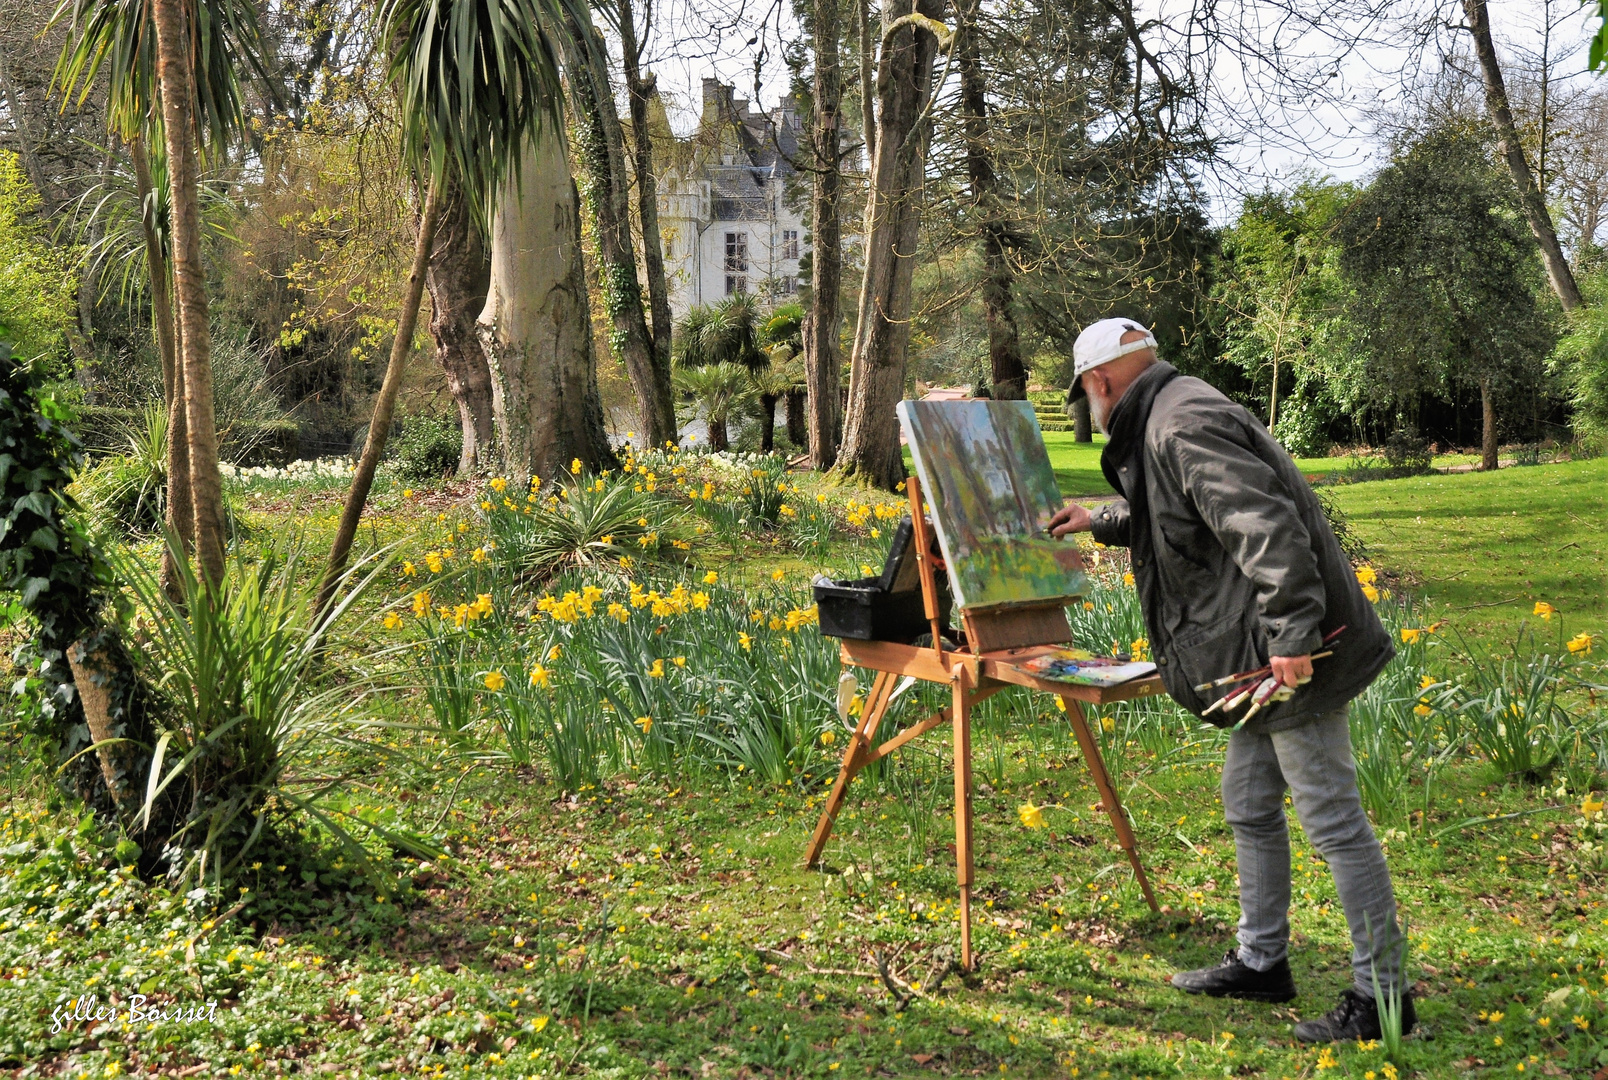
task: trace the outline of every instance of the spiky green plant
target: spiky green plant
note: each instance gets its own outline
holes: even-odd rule
[[[178,558],[181,599],[171,600],[145,562],[128,553],[114,559],[117,574],[130,588],[137,605],[135,665],[157,702],[151,711],[157,736],[144,786],[143,817],[165,797],[177,803],[178,824],[169,841],[176,875],[215,883],[234,869],[257,842],[275,809],[299,809],[329,830],[364,868],[373,867],[358,834],[372,832],[420,857],[432,857],[433,847],[418,837],[385,830],[328,804],[365,765],[337,763],[333,750],[374,748],[359,737],[370,704],[362,680],[334,679],[325,665],[336,645],[340,626],[389,565],[383,553],[367,557],[344,574],[340,599],[320,613],[315,602],[316,593],[298,544],[291,543],[250,563],[236,550],[221,586],[203,586],[187,560]]]

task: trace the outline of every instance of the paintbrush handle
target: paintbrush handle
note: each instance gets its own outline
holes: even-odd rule
[[[1256,680],[1264,677],[1271,673],[1271,665],[1251,671],[1243,672],[1206,683],[1198,684],[1193,688],[1198,692],[1202,692],[1226,685]],[[1332,650],[1325,650],[1310,655],[1310,660],[1316,660],[1334,655]]]

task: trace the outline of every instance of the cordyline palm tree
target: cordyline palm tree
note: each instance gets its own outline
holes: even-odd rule
[[[381,13],[382,39],[391,45],[387,76],[397,89],[403,125],[403,155],[420,175],[426,189],[412,265],[387,369],[329,558],[319,602],[327,607],[344,568],[392,421],[405,359],[410,351],[446,184],[458,184],[484,234],[505,179],[517,175],[526,141],[544,137],[544,123],[557,126],[561,108],[561,86],[554,35],[578,0],[386,0]]]
[[[169,523],[184,545],[193,537],[204,580],[215,587],[223,577],[225,527],[213,402],[208,308],[202,259],[198,153],[203,144],[220,156],[244,126],[240,75],[267,81],[263,42],[255,6],[248,0],[215,0],[187,6],[179,0],[62,0],[51,23],[70,22],[70,37],[56,67],[55,82],[66,97],[77,91],[82,103],[104,67],[109,81],[108,123],[133,153],[142,206],[142,220],[153,306],[170,404]],[[168,213],[161,221],[147,143],[155,140],[165,150]],[[173,581],[169,560],[163,580]]]

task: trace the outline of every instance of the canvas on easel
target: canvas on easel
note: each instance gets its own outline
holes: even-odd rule
[[[1063,502],[1031,403],[1024,401],[904,401],[897,406],[951,577],[958,606],[972,612],[1067,603],[1087,590],[1087,582],[1076,546],[1051,537],[1047,524]]]

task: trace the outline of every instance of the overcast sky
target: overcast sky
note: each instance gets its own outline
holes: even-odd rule
[[[1233,14],[1245,38],[1266,49],[1277,39],[1281,64],[1309,74],[1294,83],[1279,80],[1252,50],[1217,55],[1211,70],[1217,93],[1209,124],[1226,141],[1222,162],[1204,178],[1214,220],[1232,219],[1242,193],[1280,185],[1298,172],[1315,171],[1346,179],[1363,179],[1380,165],[1380,149],[1374,117],[1401,100],[1407,88],[1439,66],[1442,50],[1467,43],[1466,35],[1447,28],[1461,14],[1458,3],[1397,0],[1396,17],[1370,26],[1363,43],[1341,51],[1336,42],[1357,36],[1359,23],[1315,29],[1275,20],[1275,8],[1261,0],[1222,0],[1216,8]],[[674,127],[684,132],[696,123],[703,77],[713,76],[735,85],[738,96],[754,98],[757,66],[759,102],[768,108],[787,92],[789,79],[782,50],[797,33],[791,14],[793,0],[657,0],[661,19],[650,42],[651,60]],[[1594,77],[1585,72],[1585,48],[1594,26],[1589,9],[1571,0],[1489,0],[1499,53],[1509,67],[1541,55],[1546,11],[1552,19],[1550,52],[1556,78],[1577,84]],[[1165,17],[1183,12],[1193,0],[1150,0],[1149,9]],[[1439,32],[1414,35],[1407,23],[1430,24],[1437,10],[1442,17]],[[1325,0],[1294,0],[1304,8],[1332,12],[1346,5]],[[1350,0],[1377,6],[1390,0]],[[1177,43],[1158,41],[1161,51]]]

